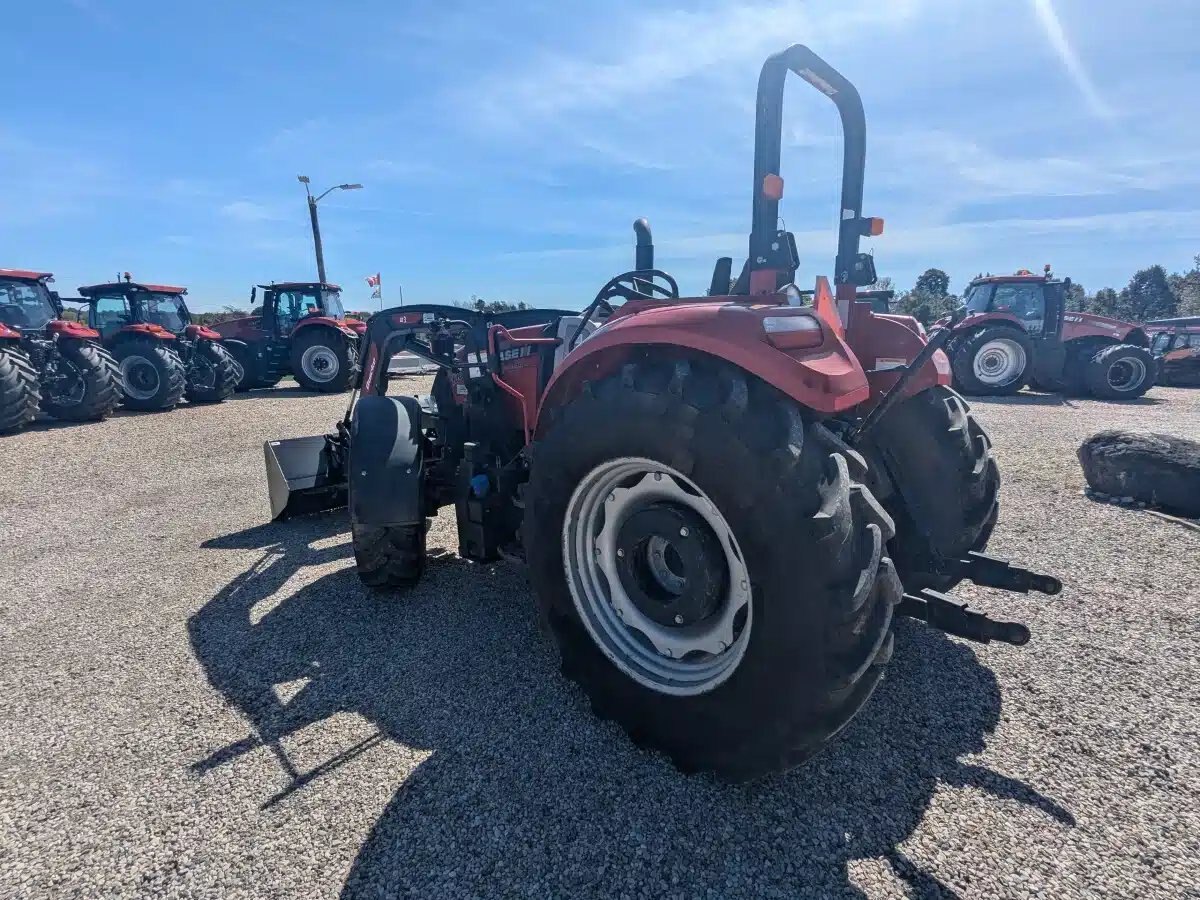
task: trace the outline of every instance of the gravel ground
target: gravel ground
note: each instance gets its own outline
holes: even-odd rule
[[[405,600],[372,598],[356,582],[343,512],[268,526],[260,445],[264,438],[317,433],[339,416],[344,400],[282,389],[168,414],[122,415],[99,425],[42,427],[0,441],[7,464],[0,490],[0,563],[6,597],[0,608],[0,896],[326,897],[331,896],[761,896],[1200,897],[1200,696],[1196,676],[1199,534],[1175,523],[1086,499],[1074,452],[1083,437],[1108,426],[1142,426],[1200,438],[1200,391],[1158,388],[1139,404],[1117,405],[1034,396],[974,404],[998,448],[1006,485],[993,550],[1060,576],[1067,586],[1059,601],[964,588],[960,593],[995,615],[1029,622],[1035,637],[1027,647],[975,646],[902,624],[891,677],[833,747],[804,769],[743,788],[679,774],[662,759],[636,751],[615,728],[592,718],[579,694],[560,679],[519,570],[469,566],[448,553],[433,561],[422,585]],[[443,514],[430,537],[433,550],[455,547],[453,517]]]

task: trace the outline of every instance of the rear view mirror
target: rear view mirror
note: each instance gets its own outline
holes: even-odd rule
[[[256,302],[257,288],[252,286],[250,297],[250,305],[254,306]]]

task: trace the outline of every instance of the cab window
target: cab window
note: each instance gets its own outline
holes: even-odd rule
[[[1172,334],[1165,332],[1159,332],[1153,339],[1151,346],[1152,352],[1162,353],[1166,352],[1170,346]]]
[[[991,310],[1008,312],[1015,316],[1031,334],[1040,334],[1043,330],[1045,310],[1045,301],[1042,283],[1003,283],[996,285],[991,304]]]
[[[94,328],[101,331],[103,337],[107,338],[119,331],[130,321],[130,313],[124,294],[96,297],[90,309],[90,325]]]

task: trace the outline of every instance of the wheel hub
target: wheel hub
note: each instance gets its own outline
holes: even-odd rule
[[[158,372],[154,365],[144,358],[139,356],[129,356],[121,361],[120,367],[126,393],[135,399],[142,400],[151,399],[158,391],[160,380]]]
[[[301,365],[305,375],[313,381],[322,382],[330,381],[337,375],[340,365],[337,355],[328,347],[318,345],[307,348],[304,352],[301,359]]]
[[[732,530],[719,509],[696,484],[676,470],[647,458],[625,457],[602,462],[580,480],[568,504],[563,523],[563,564],[576,611],[595,644],[613,664],[641,685],[660,693],[683,696],[708,692],[724,682],[738,667],[748,647],[753,620],[749,572]]]
[[[703,621],[716,611],[728,580],[723,548],[710,526],[695,512],[677,503],[650,503],[631,514],[619,528],[616,538],[617,568],[621,585],[636,608],[649,618],[664,626],[687,626]]]
[[[987,342],[976,354],[973,365],[975,376],[982,382],[992,385],[1001,385],[1009,383],[1020,376],[1026,365],[1026,355],[1023,347],[1015,341],[1006,339],[998,339]]]
[[[1125,391],[1134,389],[1141,385],[1146,376],[1146,366],[1140,359],[1132,358],[1123,358],[1110,367],[1107,376],[1108,383],[1114,390]]]

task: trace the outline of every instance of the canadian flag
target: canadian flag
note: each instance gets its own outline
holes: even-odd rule
[[[366,276],[366,283],[371,287],[379,287],[381,280],[381,275],[377,273],[373,275]]]

